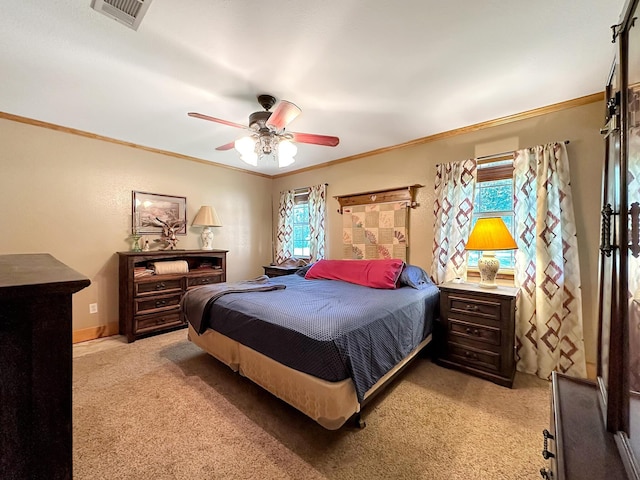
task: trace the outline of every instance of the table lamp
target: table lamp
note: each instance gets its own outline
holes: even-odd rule
[[[203,226],[204,228],[201,234],[202,242],[203,243],[202,250],[213,250],[213,233],[210,227],[222,226],[221,222],[215,210],[212,206],[201,206],[192,223],[192,226]]]
[[[498,217],[479,218],[470,235],[465,248],[469,251],[482,251],[482,255],[478,262],[478,267],[481,279],[479,286],[485,288],[497,288],[495,280],[500,266],[499,261],[495,256],[495,251],[502,250],[513,250],[518,248],[502,218]]]

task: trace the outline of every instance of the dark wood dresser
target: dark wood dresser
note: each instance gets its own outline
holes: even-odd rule
[[[281,276],[289,275],[293,274],[298,271],[302,267],[283,267],[268,265],[270,266],[263,266],[264,270],[264,274],[271,278]]]
[[[226,250],[168,250],[166,251],[140,252],[118,252],[119,260],[119,333],[126,336],[128,342],[132,342],[141,337],[187,326],[180,308],[180,300],[187,290],[198,286],[226,281]],[[185,261],[189,270],[183,273],[154,274],[153,265],[157,262],[178,261]]]
[[[0,479],[23,480],[43,479],[52,480],[72,479],[72,294],[90,285],[90,280],[47,254],[19,254],[15,255],[0,255],[0,300],[2,304],[0,311]]]
[[[515,371],[514,348],[515,322],[515,305],[518,289],[511,287],[499,286],[494,289],[482,288],[473,283],[456,283],[450,282],[439,286],[441,291],[440,304],[440,323],[436,331],[437,363],[446,367],[455,368],[470,374],[486,379],[503,386],[512,387]]]

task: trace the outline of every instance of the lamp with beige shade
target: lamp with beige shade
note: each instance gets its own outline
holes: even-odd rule
[[[192,223],[192,226],[203,226],[204,228],[201,234],[202,242],[203,243],[202,250],[213,250],[213,233],[210,227],[216,227],[223,226],[213,206],[201,206]]]

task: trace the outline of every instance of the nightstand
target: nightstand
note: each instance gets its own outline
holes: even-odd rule
[[[436,332],[436,344],[439,351],[436,362],[445,367],[454,368],[501,385],[511,388],[515,373],[514,349],[515,345],[515,308],[518,289],[512,287],[500,286],[494,289],[482,288],[473,283],[456,283],[450,282],[439,286],[441,291],[440,304],[440,324]]]
[[[264,274],[271,278],[274,277],[281,276],[290,275],[298,271],[301,267],[296,266],[294,267],[290,267],[268,266],[263,266],[264,270]]]

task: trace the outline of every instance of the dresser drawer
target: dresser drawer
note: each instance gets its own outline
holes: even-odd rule
[[[166,328],[182,325],[184,323],[179,312],[169,313],[155,315],[150,315],[138,316],[135,318],[136,328],[136,333],[143,333],[146,331],[151,331],[155,330],[159,327]]]
[[[222,271],[216,271],[195,275],[190,275],[187,279],[187,288],[190,288],[203,285],[218,283],[222,282]]]
[[[488,371],[497,372],[501,371],[501,357],[500,353],[487,351],[453,342],[448,342],[447,348],[448,352],[447,358],[462,365],[466,365]]]
[[[468,296],[458,296],[453,294],[449,296],[449,307],[450,315],[455,315],[461,317],[473,318],[479,321],[500,321],[500,315],[501,305],[500,301],[483,300]]]
[[[179,292],[182,288],[182,280],[179,276],[178,278],[167,278],[163,279],[161,278],[150,281],[140,281],[134,283],[134,295],[139,296],[155,294],[165,292],[167,293],[175,291]]]
[[[502,333],[500,328],[465,321],[454,318],[450,318],[448,323],[449,329],[449,338],[457,343],[473,345],[475,343],[499,347],[501,343],[501,337]]]
[[[136,315],[171,310],[179,310],[179,305],[181,297],[181,292],[174,294],[139,298],[135,299],[134,306],[134,314]]]

